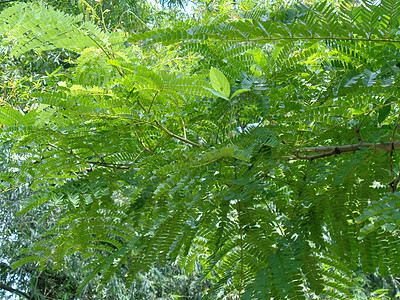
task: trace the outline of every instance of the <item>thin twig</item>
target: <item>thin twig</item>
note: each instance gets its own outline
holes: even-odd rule
[[[131,167],[118,164],[114,164],[110,163],[93,161],[86,161],[86,163],[97,165],[109,168],[116,169],[131,169],[129,168]],[[83,159],[77,155],[55,145],[50,143],[46,143],[46,145],[48,145],[54,148],[62,151],[74,157],[79,161],[85,160]]]
[[[145,134],[143,134],[144,139],[147,144],[147,148],[152,152],[150,153],[154,153],[154,150],[156,149],[152,149],[151,145]]]
[[[157,95],[162,91],[158,90],[157,90],[153,97],[149,107],[147,113],[150,113],[150,111],[152,107],[156,97],[157,97]]]
[[[129,100],[129,99],[134,91],[136,90],[134,86],[128,93],[128,94],[125,99],[128,100]],[[136,101],[137,103],[146,114],[147,112],[147,111],[138,98]]]
[[[353,127],[353,128],[355,131],[357,135],[357,137],[360,143],[361,141],[362,143],[362,139],[360,133],[360,128],[356,127]]]
[[[187,138],[185,125],[183,119],[181,118],[183,130],[185,140]]]
[[[126,13],[130,13],[134,15],[148,30],[151,30],[151,28],[138,17],[135,13],[130,10],[128,10],[123,13],[121,15],[119,19],[119,24],[122,24],[123,23],[122,18],[122,16]],[[124,28],[123,25],[122,27]]]
[[[140,143],[144,149],[146,151],[150,153],[152,153],[152,151],[148,148],[146,146],[142,140],[141,140],[136,131],[136,129],[134,132]]]
[[[139,99],[138,98],[137,102],[140,107],[141,107],[144,112],[146,112],[146,110],[142,103],[141,103]]]
[[[161,129],[169,135],[179,140],[189,144],[193,146],[201,148],[202,147],[203,147],[202,145],[198,144],[187,139],[179,136],[171,132],[166,128],[159,124],[158,121],[154,121],[155,126]]]
[[[241,129],[242,133],[244,133],[246,127],[247,126],[241,123],[243,122],[241,122],[239,117],[236,118],[238,119],[236,119]]]

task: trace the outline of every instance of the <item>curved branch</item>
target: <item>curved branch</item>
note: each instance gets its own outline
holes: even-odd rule
[[[6,290],[7,291],[24,297],[30,300],[34,298],[32,297],[26,293],[17,289],[15,289],[11,287],[0,282],[0,289]]]
[[[333,149],[332,151],[319,154],[310,156],[303,156],[295,155],[296,159],[301,160],[312,160],[326,157],[331,156],[337,154]]]
[[[198,144],[187,139],[179,136],[171,132],[166,128],[161,125],[156,121],[154,121],[155,125],[162,130],[172,137],[173,137],[179,140],[196,147],[203,147],[202,145]]]

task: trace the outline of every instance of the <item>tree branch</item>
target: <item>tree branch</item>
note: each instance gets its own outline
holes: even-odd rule
[[[400,141],[390,143],[371,143],[361,142],[357,144],[343,145],[339,146],[317,147],[308,147],[295,151],[295,158],[301,160],[312,160],[326,157],[336,155],[347,152],[354,152],[360,150],[363,148],[370,148],[377,151],[385,151],[389,152],[393,149],[400,149]],[[315,154],[317,155],[303,156],[299,156],[298,153],[309,154]]]
[[[295,158],[299,160],[312,160],[326,157],[331,156],[336,154],[334,150],[332,151],[323,153],[315,155],[309,156],[302,156],[296,155]]]
[[[154,121],[155,125],[159,128],[161,129],[169,135],[175,138],[191,145],[197,147],[203,147],[202,145],[195,143],[185,138],[178,136],[171,132],[166,128],[161,125],[156,121]]]
[[[28,299],[33,299],[32,297],[24,292],[21,291],[17,289],[15,289],[11,287],[0,282],[0,289],[2,289],[7,291],[24,297]]]
[[[102,161],[103,162],[95,161],[86,161],[86,163],[88,163],[105,167],[115,169],[131,169],[129,168],[131,167],[118,164],[109,163]],[[54,148],[62,151],[70,155],[74,156],[77,160],[82,161],[84,161],[84,159],[75,154],[71,152],[69,152],[55,145],[50,143],[46,143],[46,145],[48,145]],[[96,154],[98,156],[103,160],[104,159],[100,156]]]

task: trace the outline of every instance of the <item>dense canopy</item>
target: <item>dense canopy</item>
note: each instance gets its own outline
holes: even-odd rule
[[[10,245],[23,244],[9,261],[4,261],[7,270],[36,266],[56,273],[75,268],[82,280],[73,284],[77,299],[85,299],[91,281],[99,280],[106,290],[117,278],[129,296],[136,281],[154,266],[176,265],[188,274],[201,273],[199,282],[209,280],[200,296],[212,299],[364,299],[374,291],[365,278],[374,276],[391,280],[400,274],[399,248],[400,200],[399,185],[400,53],[400,2],[392,0],[376,1],[301,1],[285,5],[255,5],[250,8],[240,1],[223,11],[223,6],[205,9],[191,18],[174,7],[176,15],[187,19],[182,22],[166,16],[162,27],[138,16],[123,22],[115,16],[105,19],[108,7],[81,1],[81,15],[72,10],[62,11],[42,2],[10,4],[0,12],[1,53],[0,136],[1,149],[0,200],[10,204],[18,215],[6,215],[5,206],[1,206],[0,219],[27,218],[43,224],[35,236],[25,241],[24,229],[12,233]],[[23,80],[13,87],[10,80],[12,64],[23,67]],[[397,286],[394,282],[386,294],[394,298]]]

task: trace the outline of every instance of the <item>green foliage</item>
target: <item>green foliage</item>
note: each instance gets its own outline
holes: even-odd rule
[[[13,106],[0,106],[1,138],[14,142],[13,153],[23,156],[21,164],[10,165],[1,177],[2,186],[10,188],[18,182],[29,182],[36,195],[27,201],[22,213],[46,205],[49,212],[60,211],[56,224],[21,254],[25,257],[12,266],[17,267],[31,261],[39,261],[43,268],[50,261],[60,268],[68,257],[80,254],[90,273],[81,284],[80,291],[100,273],[103,287],[119,272],[123,272],[129,286],[143,272],[149,271],[155,262],[163,266],[172,260],[191,273],[199,261],[204,267],[204,277],[216,271],[219,280],[207,294],[208,298],[281,299],[332,298],[343,299],[356,298],[357,291],[364,289],[357,282],[356,270],[366,273],[378,272],[381,277],[399,274],[397,231],[398,222],[397,165],[399,106],[399,2],[382,0],[379,4],[366,1],[358,4],[343,1],[336,5],[326,1],[310,6],[300,3],[271,12],[262,10],[245,13],[235,21],[223,15],[204,25],[181,25],[129,36],[130,43],[141,41],[139,46],[128,44],[123,33],[109,33],[78,17],[74,17],[39,4],[18,4],[3,11],[0,16],[1,32],[7,36],[2,42],[13,46],[12,54],[67,48],[79,55],[72,73],[52,88],[31,94],[29,112],[23,113]],[[161,53],[150,59],[144,44],[175,45],[167,51],[159,45],[153,46]],[[371,147],[362,147],[361,142],[370,143]]]
[[[0,30],[6,35],[2,43],[12,43],[14,46],[11,54],[19,56],[33,49],[39,52],[60,48],[78,51],[91,46],[107,49],[111,43],[115,43],[122,40],[117,33],[111,34],[105,34],[98,29],[98,27],[89,22],[83,22],[83,15],[77,16],[67,15],[65,13],[48,8],[42,4],[32,5],[27,6],[25,3],[19,3],[3,11],[0,16],[3,21]]]

